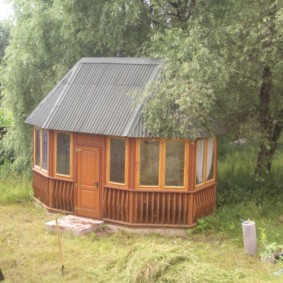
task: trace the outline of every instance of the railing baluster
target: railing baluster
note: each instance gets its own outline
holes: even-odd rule
[[[155,202],[155,194],[153,193],[151,193],[151,219],[150,223],[154,224],[152,223],[154,223],[155,213],[155,205],[156,207]]]
[[[157,196],[157,219],[156,220],[158,221],[156,221],[159,225],[161,221],[160,220],[160,193],[158,193]]]
[[[150,223],[149,222],[149,192],[146,192],[146,224]]]
[[[166,194],[164,193],[161,195],[163,196],[162,199],[162,224],[165,224],[165,204],[166,200],[165,197],[166,199]]]

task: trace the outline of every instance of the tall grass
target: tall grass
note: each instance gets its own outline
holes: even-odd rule
[[[252,201],[259,204],[268,198],[278,198],[283,197],[282,193],[283,193],[283,151],[281,143],[274,158],[271,172],[267,175],[263,177],[259,177],[254,173],[258,149],[253,145],[248,143],[243,145],[235,145],[226,141],[221,143],[220,143],[218,164],[217,191],[217,202],[218,206]]]
[[[11,170],[11,166],[8,162],[0,166],[0,204],[10,204],[18,202],[25,202],[31,200],[33,195],[31,185],[31,180],[29,176],[23,175],[17,175]]]
[[[0,206],[1,222],[6,224],[0,226],[0,265],[5,276],[7,282],[124,282],[132,283],[149,282],[231,282],[282,282],[271,273],[278,270],[279,266],[261,263],[259,257],[251,257],[244,254],[242,246],[235,244],[234,238],[224,237],[218,233],[191,234],[186,237],[170,237],[155,235],[138,235],[126,233],[120,231],[110,234],[99,235],[94,233],[78,238],[63,234],[62,240],[63,262],[66,270],[63,275],[60,270],[61,266],[57,235],[43,230],[44,223],[56,216],[45,213],[42,209],[35,208],[31,204],[19,205]]]
[[[32,197],[31,182],[29,177],[13,175],[8,163],[0,167],[0,204],[10,204],[0,206],[1,223],[0,228],[0,265],[8,282],[196,282],[282,282],[281,278],[277,278],[272,275],[272,271],[278,271],[279,265],[269,265],[261,263],[259,256],[251,257],[245,255],[243,251],[241,224],[242,219],[252,219],[256,221],[258,231],[264,228],[268,242],[276,242],[282,244],[283,224],[282,226],[283,204],[279,191],[283,189],[280,180],[282,176],[281,168],[283,163],[283,155],[279,152],[274,162],[272,171],[269,177],[258,181],[253,173],[254,167],[255,151],[251,145],[241,146],[233,146],[228,143],[220,146],[220,156],[218,164],[218,181],[217,192],[219,205],[215,214],[200,220],[196,230],[188,229],[186,237],[164,237],[152,234],[147,236],[129,234],[119,231],[115,233],[102,236],[93,233],[81,238],[75,238],[64,234],[62,241],[65,270],[63,275],[60,270],[61,265],[58,247],[58,236],[44,231],[43,224],[56,217],[27,203]],[[259,238],[259,249],[262,244]]]

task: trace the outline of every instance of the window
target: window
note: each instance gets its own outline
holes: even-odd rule
[[[40,140],[41,132],[39,128],[35,128],[35,160],[34,162],[36,166],[40,167],[40,158],[41,160],[40,155],[41,155],[40,148]]]
[[[45,170],[47,170],[48,162],[48,131],[44,129],[43,131],[42,129],[42,168]]]
[[[184,189],[188,183],[187,172],[188,153],[189,141],[157,140],[140,140],[138,144],[138,153],[137,157],[138,161],[137,185],[144,187],[157,187],[160,189]]]
[[[71,160],[71,135],[67,133],[56,133],[56,174],[61,175],[65,175],[70,176],[71,174],[70,166]]]
[[[210,137],[212,138],[197,140],[196,147],[196,185],[198,185],[214,179],[214,171],[215,149],[215,141],[214,137]]]
[[[165,144],[166,148],[165,167],[165,186],[174,186],[183,187],[184,185],[184,176],[185,154],[185,142],[184,142],[167,141]]]
[[[44,171],[48,171],[48,130],[37,128],[35,128],[34,133],[34,164],[36,168],[41,169]]]
[[[140,175],[139,184],[142,186],[158,186],[159,184],[159,161],[160,147],[160,143],[161,142],[157,141],[142,140],[141,142],[140,140],[140,156],[139,177]]]
[[[124,139],[111,138],[110,141],[110,148],[109,146],[110,154],[109,152],[110,156],[109,164],[110,162],[109,175],[109,181],[111,182],[124,184],[125,182],[126,151],[126,144]]]

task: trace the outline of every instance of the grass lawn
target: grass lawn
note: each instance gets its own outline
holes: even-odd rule
[[[44,230],[44,223],[56,217],[56,215],[51,214],[29,202],[25,201],[17,204],[0,204],[0,267],[4,274],[6,283],[11,282],[226,282],[283,282],[283,276],[279,277],[274,276],[271,272],[278,271],[282,264],[267,264],[261,262],[259,256],[250,257],[244,254],[240,232],[240,224],[236,218],[235,231],[225,232],[213,228],[213,221],[222,214],[228,214],[222,211],[219,215],[201,224],[199,229],[204,231],[196,233],[189,230],[186,237],[169,237],[157,235],[141,235],[131,234],[119,231],[115,233],[101,235],[93,233],[79,238],[68,235],[62,235],[63,258],[65,271],[62,275],[57,235]],[[276,239],[280,239],[283,232],[283,224],[279,225],[280,210],[273,215],[272,223],[266,223],[276,230],[272,234]],[[269,220],[261,219],[260,225]],[[206,225],[211,226],[209,230]]]

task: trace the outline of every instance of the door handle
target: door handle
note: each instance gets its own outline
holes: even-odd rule
[[[99,184],[98,180],[96,183],[93,184],[97,186],[95,187],[98,188]]]

